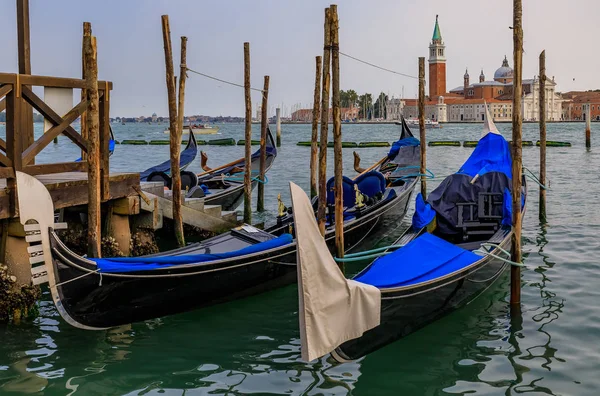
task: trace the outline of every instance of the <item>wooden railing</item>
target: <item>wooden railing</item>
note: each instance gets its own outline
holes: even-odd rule
[[[0,178],[13,179],[16,171],[21,171],[33,175],[80,171],[87,171],[88,164],[86,160],[88,148],[87,136],[84,130],[81,135],[70,125],[79,117],[83,117],[90,103],[85,93],[82,100],[63,116],[59,115],[38,96],[32,90],[32,86],[75,89],[81,89],[86,92],[86,80],[78,79],[18,74],[0,73],[0,111],[6,110],[6,140],[0,139]],[[109,120],[111,82],[99,81],[100,144],[101,183],[102,200],[108,199],[109,156],[110,125]],[[83,160],[76,162],[74,161],[35,165],[35,157],[60,134],[66,136],[81,149]],[[28,105],[54,125],[35,141],[32,134],[33,128],[22,128],[23,113]],[[21,131],[28,130],[32,133],[30,137]]]

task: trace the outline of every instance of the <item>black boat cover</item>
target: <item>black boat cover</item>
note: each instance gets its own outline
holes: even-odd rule
[[[183,171],[195,158],[197,153],[197,145],[195,137],[193,133],[190,133],[188,143],[186,147],[180,154],[180,167]],[[160,164],[152,167],[140,173],[140,181],[146,181],[148,177],[154,172],[162,172],[170,176],[171,168],[171,164],[170,159]]]

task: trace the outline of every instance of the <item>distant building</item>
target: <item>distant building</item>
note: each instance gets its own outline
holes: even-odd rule
[[[593,120],[600,121],[600,91],[572,91],[561,94],[564,100],[562,104],[562,119],[568,121],[581,120],[585,120],[586,114],[586,105],[590,106],[591,119]]]
[[[153,113],[151,118],[153,123],[156,123],[158,118],[156,113]]]
[[[425,103],[425,117],[436,121],[443,122],[483,121],[485,111],[485,103],[487,103],[491,116],[498,121],[508,121],[512,119],[513,79],[514,73],[508,62],[506,55],[501,65],[494,73],[493,80],[487,81],[482,69],[477,83],[470,83],[470,77],[467,69],[463,77],[463,85],[446,92],[446,60],[445,45],[442,38],[437,15],[432,40],[429,46],[429,95]],[[523,80],[523,91],[522,112],[524,120],[539,120],[539,78]],[[561,120],[563,99],[555,91],[556,83],[554,79],[546,81],[546,97],[545,97],[547,120]],[[390,104],[390,111],[399,106],[402,108],[402,114],[407,118],[418,117],[418,99],[405,99],[402,104]]]
[[[400,120],[405,102],[401,99],[392,97],[386,101],[386,120],[391,121]]]
[[[293,112],[291,116],[291,121],[298,122],[312,122],[312,117],[313,109],[300,109]],[[340,108],[341,121],[350,121],[354,120],[358,118],[359,108],[357,107],[351,107],[347,108]],[[329,122],[333,122],[333,116],[331,107],[329,110]]]

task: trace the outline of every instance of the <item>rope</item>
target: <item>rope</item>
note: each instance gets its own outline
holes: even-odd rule
[[[186,67],[186,70],[189,72],[194,73],[201,76],[217,81],[231,85],[243,88],[245,88],[246,87],[242,84],[235,83],[220,79],[200,72],[190,69]],[[261,89],[253,88],[252,87],[249,89],[260,92],[265,92]]]
[[[361,261],[373,258],[375,258],[389,254],[394,252],[382,252],[384,253],[379,253],[357,257],[353,257],[347,258],[346,257],[342,258],[335,258],[333,259],[337,262],[350,262]]]
[[[56,287],[64,285],[92,274],[99,273],[100,269],[96,269],[98,270],[91,271],[84,274],[71,279],[66,281],[61,282],[57,284],[55,284]],[[100,282],[99,286],[101,286],[102,279],[102,275],[100,273]]]
[[[387,246],[373,249],[355,253],[345,255],[344,258],[348,258],[357,257],[365,255],[377,253],[388,250],[402,247],[405,245],[389,245],[391,246]]]
[[[522,169],[528,172],[530,174],[523,173],[523,176],[533,181],[541,187],[542,189],[546,190],[550,189],[548,187],[542,184],[541,183],[539,179],[532,171],[527,168],[523,166]]]
[[[363,60],[357,58],[339,51],[338,51],[340,55],[342,55],[362,63],[366,64],[375,68],[395,74],[410,78],[417,79],[418,79],[418,77],[399,72],[382,67]]]
[[[262,184],[268,184],[268,178],[265,174],[265,179],[264,181],[259,178],[261,177],[258,176],[251,178],[251,181],[256,181]],[[228,178],[223,178],[223,180],[230,181],[243,181],[246,179],[243,177],[226,177]]]
[[[473,251],[474,254],[489,256],[504,262],[513,266],[521,267],[525,267],[524,263],[519,263],[515,262],[503,257],[493,254],[485,248],[498,249],[502,253],[509,257],[512,255],[508,251],[502,248],[498,245],[490,243],[482,243],[481,248]]]
[[[402,179],[416,177],[420,176],[424,177],[428,179],[434,179],[435,177],[434,173],[430,170],[426,168],[426,174],[422,174],[420,173],[404,175],[397,178]],[[403,169],[420,169],[420,166],[407,166],[405,167],[396,168],[393,172]]]

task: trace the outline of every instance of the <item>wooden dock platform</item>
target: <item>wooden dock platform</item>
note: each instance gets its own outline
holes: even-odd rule
[[[73,206],[84,205],[88,204],[88,176],[87,172],[65,172],[59,173],[40,175],[34,176],[44,184],[51,194],[54,204],[55,209],[60,209]],[[140,185],[139,173],[111,173],[108,178],[109,180],[109,187],[108,200],[112,200],[137,195]],[[0,179],[0,219],[10,218],[10,199],[7,187],[7,179]]]

